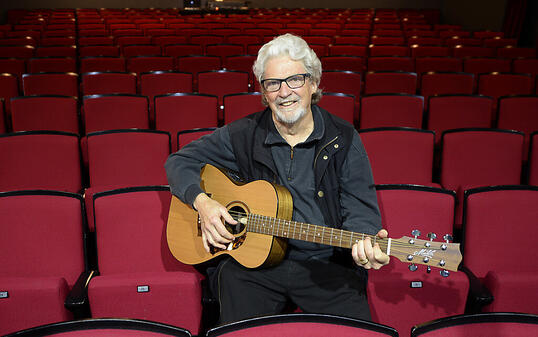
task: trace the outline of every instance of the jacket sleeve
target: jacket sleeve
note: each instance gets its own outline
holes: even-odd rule
[[[343,222],[343,229],[356,232],[374,235],[381,229],[381,219],[373,177],[368,157],[358,133],[354,132],[352,143],[349,149],[348,154],[341,168],[340,183],[340,199]]]
[[[200,170],[206,164],[210,164],[220,168],[224,168],[236,171],[238,170],[234,153],[232,149],[229,131],[227,126],[215,130],[214,132],[190,143],[175,153],[170,155],[164,165],[166,172],[169,185],[172,193],[185,203],[191,205],[198,194],[203,192],[200,186]]]

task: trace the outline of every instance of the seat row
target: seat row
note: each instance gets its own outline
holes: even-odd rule
[[[163,166],[170,152],[170,134],[163,131],[130,129],[95,132],[81,139],[75,134],[50,131],[31,131],[0,135],[0,146],[3,165],[1,169],[0,191],[28,189],[53,189],[79,193],[85,188],[88,208],[93,194],[113,187],[166,184],[167,180]],[[441,138],[438,154],[436,157],[434,131],[405,128],[379,128],[358,130],[369,157],[375,182],[379,184],[413,184],[440,187],[457,192],[458,200],[455,228],[461,228],[463,194],[466,190],[480,186],[528,183],[532,185],[538,185],[538,137],[535,131],[530,137],[530,151],[527,162],[524,150],[524,134],[516,131],[493,129],[458,129],[445,131]],[[174,137],[180,146],[211,132],[214,128],[181,131]]]
[[[202,275],[193,268],[175,260],[168,249],[166,238],[166,226],[171,196],[167,186],[143,186],[118,189],[95,194],[93,204],[95,241],[88,240],[84,203],[81,195],[55,191],[21,191],[0,193],[1,227],[0,250],[4,258],[0,279],[2,285],[0,313],[0,333],[4,334],[44,324],[82,318],[119,317],[148,320],[183,328],[196,335],[212,326],[202,325],[203,315]],[[409,261],[407,255],[420,248],[422,233],[433,248],[447,242],[454,218],[455,193],[434,187],[410,185],[377,185],[377,192],[383,223],[393,238],[392,255],[395,259],[382,269],[370,272],[368,283],[368,295],[373,321],[392,327],[405,337],[415,324],[454,315],[481,311],[490,312],[508,311],[536,314],[536,263],[533,254],[538,187],[522,186],[499,186],[474,189],[466,192],[463,251],[463,272],[440,273],[438,262],[444,260],[447,267],[456,268],[461,261],[460,245],[449,243],[446,250],[434,251],[428,260],[423,261],[419,254]],[[527,234],[518,237],[518,248],[531,252],[528,260],[518,259],[519,250],[502,248],[507,239],[500,234],[508,223],[513,231]],[[417,267],[408,268],[408,263],[429,264],[433,268]],[[407,243],[407,237],[414,228],[415,243]],[[437,233],[443,240],[437,240],[427,232]],[[472,311],[466,303],[478,305]]]
[[[351,319],[339,316],[310,314],[289,314],[255,318],[211,329],[204,336],[208,337],[227,336],[231,337],[252,334],[261,337],[268,337],[273,336],[271,330],[278,329],[279,333],[298,336],[306,334],[312,337],[323,337],[329,335],[336,335],[343,336],[350,333],[358,337],[383,336],[399,337],[398,332],[394,329],[384,325]],[[413,327],[411,337],[427,336],[449,337],[457,333],[462,337],[473,337],[484,331],[489,335],[502,329],[504,337],[518,337],[523,332],[531,334],[538,332],[538,316],[529,314],[507,313],[481,313],[446,317],[435,321],[426,323]],[[170,336],[191,337],[192,335],[188,330],[155,322],[132,319],[90,319],[47,324],[8,335],[7,337],[30,337],[36,334],[43,336],[63,336],[71,333],[81,335],[89,331],[94,335],[106,334],[107,336],[116,337],[136,335],[137,337],[154,336]]]
[[[25,59],[51,57],[63,57],[67,58],[86,57],[109,56],[130,58],[140,56],[161,56],[176,57],[192,55],[206,55],[219,56],[223,59],[227,56],[250,54],[256,54],[264,42],[270,41],[276,35],[270,35],[261,42],[255,38],[250,38],[246,35],[239,35],[228,38],[228,43],[223,42],[223,38],[215,35],[198,35],[191,37],[190,44],[173,36],[162,36],[158,44],[151,44],[146,37],[124,36],[125,41],[118,45],[91,45],[78,47],[75,45],[34,47],[30,45],[2,45],[6,43],[10,43],[14,41],[0,41],[0,57],[7,58],[21,58]],[[465,58],[472,57],[487,57],[513,59],[518,58],[536,58],[536,50],[532,48],[522,48],[509,46],[497,48],[458,45],[454,46],[422,45],[415,44],[410,47],[402,45],[384,43],[367,45],[367,41],[355,41],[351,38],[344,39],[341,44],[332,44],[329,37],[317,36],[302,36],[319,57],[327,56],[342,55],[368,57],[391,56],[410,57],[414,58],[428,56]]]
[[[53,130],[75,133],[83,135],[102,130],[129,128],[154,129],[167,131],[174,135],[180,130],[205,127],[215,127],[264,109],[261,93],[227,93],[222,91],[232,87],[228,81],[208,81],[208,94],[186,93],[161,94],[165,92],[175,92],[180,82],[168,82],[173,88],[163,81],[150,81],[142,83],[158,83],[147,88],[146,96],[130,94],[98,94],[85,96],[80,100],[82,104],[79,112],[76,98],[68,96],[44,95],[12,97],[6,104],[7,113],[0,113],[0,132],[14,131]],[[330,93],[340,88],[329,88],[329,82],[322,82],[322,89],[326,90],[319,106],[355,125],[360,129],[383,127],[403,127],[422,128],[435,131],[437,144],[443,131],[449,129],[474,127],[510,129],[521,131],[528,135],[538,129],[536,114],[537,96],[527,95],[501,96],[498,101],[492,96],[455,94],[424,96],[408,94],[373,94],[355,98],[354,93]],[[451,83],[439,82],[439,90],[454,88],[458,81]],[[344,90],[349,90],[353,84],[346,86],[347,82],[339,81],[336,85],[345,86]],[[167,74],[171,79],[181,78],[183,74]],[[132,82],[125,81],[125,88],[133,87]]]

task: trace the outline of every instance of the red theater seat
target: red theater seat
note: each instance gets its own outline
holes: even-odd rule
[[[184,328],[196,335],[200,332],[202,305],[201,275],[192,267],[180,263],[171,255],[166,242],[166,222],[171,195],[167,187],[161,186],[137,187],[104,192],[94,196],[94,208],[99,276],[92,278],[88,287],[88,296],[93,318],[114,317],[124,317],[154,321]]]
[[[464,313],[469,285],[468,277],[463,272],[451,272],[447,278],[441,276],[438,262],[442,259],[452,262],[452,267],[457,267],[458,263],[453,254],[460,256],[458,247],[451,247],[444,256],[440,248],[438,248],[439,255],[430,260],[432,268],[429,274],[427,267],[419,264],[415,272],[410,271],[409,265],[392,258],[390,263],[379,270],[369,272],[368,295],[373,321],[389,325],[398,330],[402,336],[407,336],[413,325],[446,316]],[[422,233],[419,239],[430,241],[426,234],[433,232],[438,236],[431,245],[438,247],[444,242],[444,234],[451,234],[453,228],[455,197],[454,192],[432,187],[409,185],[376,185],[378,201],[382,218],[382,226],[387,229],[392,238],[413,237],[412,231],[416,229]],[[407,255],[424,246],[414,247],[416,244],[392,244],[391,252],[407,261]]]
[[[493,301],[484,307],[482,311],[493,312],[523,312],[538,315],[536,304],[538,300],[538,295],[534,290],[538,281],[538,256],[534,250],[535,244],[534,239],[538,233],[536,222],[538,215],[538,187],[517,185],[515,186],[493,186],[473,189],[465,192],[463,225],[464,237],[464,266],[472,272],[493,295]],[[517,237],[518,250],[503,249],[504,236],[498,234],[506,230],[507,224]],[[527,252],[527,259],[519,259],[521,250]]]
[[[0,193],[0,206],[2,234],[0,238],[0,252],[3,261],[0,273],[1,292],[0,319],[0,334],[6,334],[40,325],[70,320],[74,317],[64,306],[64,301],[70,288],[81,274],[87,269],[87,265],[84,251],[83,234],[85,232],[82,207],[82,196],[75,194],[56,191],[18,191]]]

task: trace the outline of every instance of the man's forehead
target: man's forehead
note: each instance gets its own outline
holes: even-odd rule
[[[282,56],[273,57],[267,60],[265,65],[264,78],[285,78],[292,75],[300,73],[306,73],[304,65],[301,61],[292,60],[289,56],[285,55],[280,55]]]

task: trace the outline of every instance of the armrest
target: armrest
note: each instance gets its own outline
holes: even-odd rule
[[[494,299],[494,297],[490,290],[486,287],[470,269],[464,266],[461,270],[468,276],[469,282],[469,294],[467,299],[466,308],[466,313],[477,313],[481,312],[481,308],[491,303]]]
[[[64,303],[65,307],[73,313],[75,319],[89,318],[91,316],[87,291],[89,282],[93,277],[98,275],[98,272],[95,270],[89,270],[82,273],[81,274],[67,296]]]

